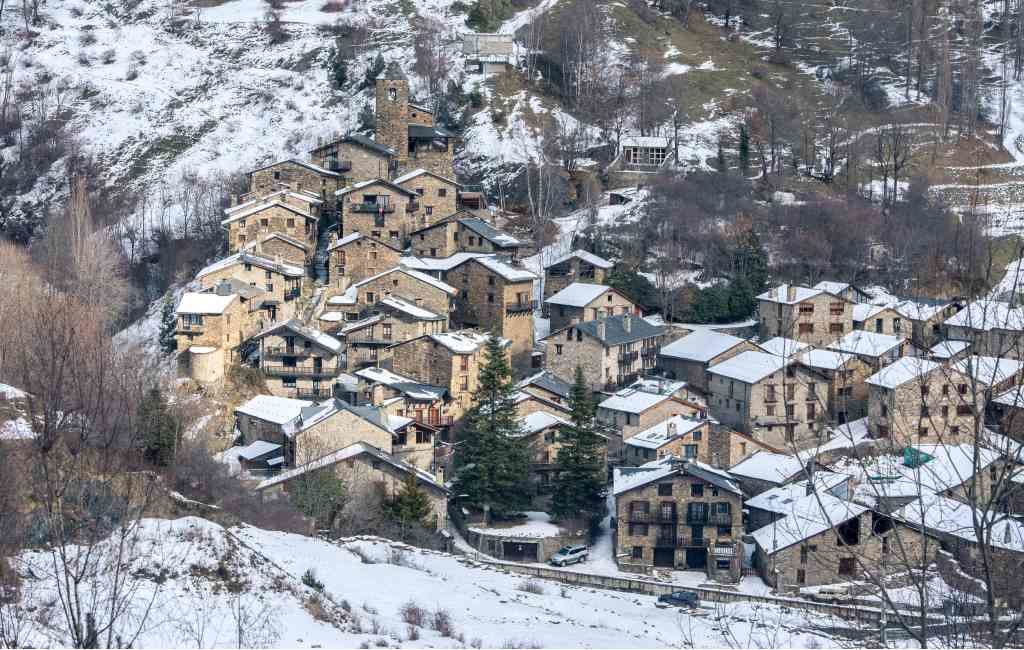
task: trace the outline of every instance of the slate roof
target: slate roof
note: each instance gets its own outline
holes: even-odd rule
[[[620,314],[600,320],[579,322],[573,325],[577,330],[602,342],[605,347],[609,347],[638,341],[662,335],[665,331],[665,327],[653,325],[640,317]],[[599,326],[602,322],[604,326],[604,337],[599,336]],[[628,317],[630,324],[629,331],[626,330],[624,323]]]
[[[254,337],[256,339],[260,339],[277,332],[281,330],[288,330],[297,334],[307,340],[311,341],[322,348],[332,353],[336,354],[341,351],[342,346],[341,342],[331,336],[303,324],[294,318],[284,322],[272,324]]]
[[[553,261],[545,265],[544,268],[549,268],[574,258],[578,258],[589,263],[597,268],[609,269],[613,267],[613,263],[585,250],[577,249],[559,257]]]
[[[516,238],[496,228],[482,219],[475,217],[466,217],[458,220],[460,224],[476,233],[480,236],[497,245],[504,247],[514,247],[521,246],[522,242]]]
[[[452,138],[457,137],[455,133],[438,126],[427,126],[411,124],[408,127],[408,133],[409,137],[419,139]]]
[[[544,370],[519,382],[518,388],[523,388],[530,385],[534,385],[547,391],[555,394],[565,399],[569,398],[571,394],[572,388],[571,384],[561,379],[549,371]]]

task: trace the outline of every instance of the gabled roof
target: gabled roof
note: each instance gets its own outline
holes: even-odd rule
[[[335,196],[342,197],[352,192],[364,189],[376,185],[382,185],[397,192],[405,195],[409,197],[414,197],[418,196],[416,193],[392,182],[385,179],[377,178],[360,182],[344,188],[340,189],[335,192]]]
[[[219,315],[224,313],[237,296],[233,294],[224,296],[212,293],[185,292],[175,311],[179,314],[212,315]]]
[[[271,232],[263,235],[257,240],[253,240],[245,245],[246,250],[254,248],[257,242],[262,243],[272,239],[277,239],[308,252],[309,248],[308,244],[300,240],[283,233],[277,232]]]
[[[598,408],[606,409],[635,414],[642,413],[655,406],[672,398],[671,394],[658,394],[627,388],[618,391],[598,404]]]
[[[557,265],[576,257],[598,268],[609,269],[613,267],[613,263],[583,249],[576,249],[562,256],[543,266],[546,269]]]
[[[524,436],[531,435],[552,427],[559,426],[569,426],[572,424],[566,419],[544,411],[535,411],[522,417],[518,418],[520,436]]]
[[[993,510],[983,511],[974,509],[971,505],[942,496],[924,494],[905,505],[894,513],[894,517],[910,525],[925,531],[953,536],[973,544],[979,543],[975,526],[975,517],[982,523],[982,531],[990,531],[989,543],[996,548],[1024,554],[1024,524],[1005,514]]]
[[[374,308],[379,309],[383,306],[389,310],[401,312],[406,315],[414,319],[427,321],[444,320],[448,317],[440,315],[406,300],[393,296],[386,296],[377,303]]]
[[[197,279],[237,264],[248,264],[290,277],[305,277],[305,271],[300,267],[282,262],[278,263],[267,258],[251,253],[242,251],[229,256],[211,264],[199,271],[196,276]]]
[[[404,251],[380,239],[357,232],[353,232],[346,236],[339,239],[328,246],[327,250],[329,251],[337,249],[360,240],[365,239],[393,250],[400,253]]]
[[[330,147],[334,146],[339,143],[348,143],[355,144],[369,150],[386,157],[392,157],[396,154],[394,150],[364,135],[356,133],[351,133],[337,139],[318,146],[310,151],[312,153]]]
[[[456,253],[446,258],[429,258],[410,256],[405,256],[400,259],[399,263],[403,266],[425,272],[446,272],[462,264],[468,260],[479,257],[486,257],[493,254],[478,252],[463,252]]]
[[[545,302],[548,304],[576,307],[583,307],[595,300],[606,292],[610,291],[622,294],[610,286],[588,283],[574,282],[550,297]]]
[[[654,325],[637,316],[620,314],[597,320],[576,323],[549,335],[545,340],[552,340],[566,330],[574,328],[578,331],[601,342],[603,346],[608,347],[634,342],[662,335],[666,327]]]
[[[383,384],[401,393],[412,400],[423,401],[434,401],[443,399],[447,392],[445,388],[422,383],[389,370],[377,367],[368,367],[356,371],[354,375],[369,382]]]
[[[707,362],[719,355],[735,347],[744,343],[743,339],[724,333],[708,329],[699,329],[661,348],[659,354],[666,357],[683,360],[702,362]]]
[[[879,357],[898,347],[906,340],[905,336],[888,335],[864,330],[854,330],[828,345],[827,347],[832,350],[871,357]]]
[[[566,399],[570,398],[572,389],[572,385],[558,377],[548,370],[543,370],[535,374],[520,381],[516,386],[521,389],[533,385]]]
[[[922,357],[902,357],[866,379],[866,383],[888,389],[894,389],[910,381],[920,379],[941,366],[941,364]]]
[[[626,445],[650,449],[657,449],[677,439],[685,436],[707,424],[708,420],[690,418],[679,415],[675,415],[638,433],[624,441]]]
[[[613,494],[617,497],[625,493],[668,477],[688,475],[696,477],[724,490],[742,497],[740,489],[728,472],[722,471],[697,461],[681,460],[672,456],[666,457],[637,467],[627,468],[616,468],[613,480]]]
[[[830,371],[837,370],[856,357],[850,354],[831,350],[811,349],[800,353],[797,358],[801,364],[809,368],[826,371]]]
[[[939,359],[947,360],[963,352],[969,348],[971,344],[967,341],[955,340],[952,339],[939,342],[930,348],[929,353],[932,357]]]
[[[1011,307],[1010,303],[985,299],[972,302],[944,322],[945,325],[988,331],[995,329],[1018,330],[1024,329],[1024,309]]]
[[[851,284],[843,282],[823,280],[817,283],[813,288],[830,294],[836,296],[840,297],[842,293],[851,288]]]
[[[791,357],[810,346],[806,343],[784,337],[775,337],[756,344],[765,352],[782,357]]]
[[[790,514],[753,532],[752,535],[756,543],[769,555],[821,534],[867,511],[865,506],[839,499],[825,492],[802,497],[792,502]]]
[[[766,490],[745,501],[744,506],[784,515],[791,513],[791,505],[798,500],[808,496],[809,486],[814,485],[810,492],[828,493],[838,498],[843,498],[843,484],[850,480],[849,475],[820,470],[814,472],[811,480],[805,479]]]
[[[522,242],[516,238],[500,230],[483,220],[477,217],[467,217],[458,219],[459,224],[467,228],[496,245],[502,247],[515,247],[522,246]]]
[[[396,272],[404,273],[408,276],[437,288],[453,296],[459,293],[457,289],[446,283],[422,272],[401,266],[397,266],[360,281],[352,286],[358,288],[366,285],[371,282]]]
[[[669,146],[671,139],[663,136],[647,136],[625,135],[620,138],[620,147],[627,147],[654,148],[665,148]]]
[[[256,169],[249,172],[249,175],[279,165],[289,163],[299,165],[321,175],[332,177],[339,177],[342,175],[337,172],[326,169],[310,162],[297,159],[288,159],[272,163]]]
[[[796,456],[776,453],[765,450],[757,450],[750,456],[731,467],[728,471],[733,475],[778,484],[782,484],[801,474],[804,468],[805,462]]]
[[[874,317],[878,314],[890,309],[888,306],[880,305],[875,305],[868,303],[856,303],[852,309],[852,320],[856,322],[863,322]]]
[[[228,216],[220,222],[222,226],[243,219],[271,208],[282,208],[292,213],[305,219],[315,220],[317,217],[294,206],[283,201],[275,199],[269,200],[261,199],[257,201],[249,202],[253,205],[241,204],[235,208],[243,207],[245,209],[230,213],[225,212]]]
[[[248,210],[263,203],[273,202],[276,200],[286,196],[305,202],[311,205],[318,205],[323,203],[319,196],[304,190],[296,190],[289,188],[282,188],[261,196],[256,197],[246,201],[229,207],[224,209],[223,213],[227,215],[232,215],[242,211]]]
[[[783,284],[757,296],[758,300],[768,301],[777,303],[788,304],[795,304],[814,297],[824,292],[819,289],[815,289],[801,286],[793,285],[795,292],[793,300],[789,300],[788,294],[788,290],[791,285]]]
[[[708,368],[707,372],[750,384],[756,383],[793,363],[792,359],[764,352],[750,351],[745,351],[736,356]]]
[[[408,136],[412,138],[421,139],[450,138],[456,137],[458,135],[440,126],[428,126],[422,125],[408,124]]]
[[[953,368],[965,375],[973,377],[978,383],[989,388],[1015,376],[1019,376],[1024,365],[1020,360],[988,356],[972,355],[954,363]]]
[[[503,260],[493,256],[479,256],[470,259],[509,282],[531,282],[537,279],[536,275],[527,269],[511,264]]]
[[[394,179],[393,182],[399,185],[423,175],[428,175],[447,183],[458,187],[462,187],[459,183],[453,179],[442,176],[432,171],[421,168],[406,173]]]
[[[284,330],[292,332],[328,351],[335,354],[341,351],[342,346],[341,342],[331,336],[303,324],[299,320],[291,319],[280,323],[272,324],[254,337],[254,339],[261,339]]]

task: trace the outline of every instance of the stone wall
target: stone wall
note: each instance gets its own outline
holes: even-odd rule
[[[362,307],[371,306],[380,300],[391,295],[404,299],[444,317],[449,315],[452,297],[448,292],[423,280],[419,279],[400,270],[397,270],[358,286],[358,301],[360,305],[355,306],[356,311]]]
[[[343,246],[330,250],[329,275],[333,282],[344,275],[350,283],[356,283],[391,268],[398,266],[402,253],[394,248],[381,242],[374,241],[367,235]]]
[[[281,259],[288,263],[301,267],[305,265],[308,259],[311,259],[314,249],[310,247],[304,249],[277,237],[264,237],[256,243],[255,250],[256,254],[269,259]]]
[[[366,442],[388,453],[392,451],[392,434],[345,409],[341,409],[336,413],[295,435],[294,440],[294,466],[299,466],[317,459],[327,454],[357,442]]]
[[[533,290],[533,281],[510,282],[478,262],[470,261],[449,272],[446,279],[460,291],[455,301],[452,317],[462,327],[475,327],[510,340],[512,365],[516,372],[522,373],[530,368],[533,345],[533,319],[531,305]]]
[[[277,310],[277,321],[286,320],[294,317],[296,313],[296,300],[292,298],[285,298],[288,291],[294,289],[300,289],[300,294],[305,287],[302,278],[291,278],[276,271],[269,271],[253,264],[247,269],[244,263],[240,262],[212,272],[198,279],[203,289],[214,287],[223,279],[236,279],[247,284],[253,284],[267,292],[259,296],[255,300],[272,299],[278,301]],[[248,337],[262,329],[262,324],[256,324],[256,331],[250,330]]]
[[[420,228],[432,225],[442,219],[455,213],[457,209],[457,202],[458,186],[454,183],[440,179],[430,174],[421,174],[400,184],[403,187],[418,194],[420,207],[414,222],[414,228]]]
[[[333,204],[335,191],[345,186],[345,180],[340,175],[322,174],[308,167],[292,161],[282,161],[271,166],[251,173],[249,191],[260,197],[277,191],[282,184],[294,190],[303,190],[320,196],[326,204]]]
[[[596,267],[585,261],[575,257],[556,266],[545,269],[545,274],[543,300],[545,300],[572,283],[579,282],[594,284],[605,284],[608,270]]]
[[[375,141],[394,150],[397,154],[398,167],[404,167],[408,159],[409,90],[408,80],[400,79],[388,79],[378,78],[375,85]]]
[[[439,258],[446,258],[459,251],[457,234],[459,230],[458,221],[450,220],[441,224],[417,232],[411,236],[411,246],[414,255],[422,257]]]
[[[745,341],[714,357],[707,362],[674,358],[659,354],[658,361],[658,366],[668,373],[669,377],[685,381],[690,385],[706,391],[708,382],[706,372],[708,367],[721,363],[745,351],[754,351],[758,350],[757,346],[748,341]]]
[[[583,307],[574,307],[562,305],[546,305],[550,320],[550,331],[555,332],[577,322],[597,320],[604,317],[622,314],[639,314],[634,303],[617,292],[609,289]]]
[[[341,237],[358,232],[382,241],[398,248],[403,248],[410,232],[412,220],[408,212],[410,197],[383,184],[377,183],[345,194],[341,200]],[[388,210],[382,213],[377,210],[366,212],[357,207],[364,203],[365,198],[372,195],[378,197],[387,197]],[[384,199],[378,198],[377,203],[383,203]]]
[[[675,437],[656,449],[625,444],[624,450],[623,465],[628,466],[638,466],[650,461],[670,456],[697,460],[706,464],[711,464],[710,433],[710,425],[706,421],[701,427],[684,435]],[[686,456],[684,446],[696,445],[696,456]]]
[[[759,301],[758,309],[762,337],[767,338],[781,336],[823,347],[852,331],[853,303],[826,293],[821,293],[797,304],[785,304],[764,300]]]
[[[872,434],[885,439],[891,439],[896,446],[920,443],[969,443],[974,433],[975,415],[983,409],[984,397],[980,390],[972,396],[971,379],[949,368],[941,367],[918,380],[907,381],[893,390],[870,384],[868,404],[868,428]]]
[[[314,248],[317,240],[317,217],[305,215],[303,207],[296,207],[297,212],[278,204],[271,204],[265,208],[243,218],[232,220],[228,225],[228,244],[229,252],[233,253],[260,239],[262,235],[276,232],[288,235]]]
[[[349,183],[356,183],[379,178],[384,179],[390,179],[390,157],[351,142],[336,142],[329,146],[320,147],[312,152],[314,162],[321,167],[329,168],[331,153],[336,153],[336,159],[340,162],[348,161],[351,165],[351,169],[344,173],[344,178],[339,189]]]

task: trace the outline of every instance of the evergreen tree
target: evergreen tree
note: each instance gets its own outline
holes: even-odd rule
[[[376,127],[376,120],[374,108],[368,103],[363,106],[358,115],[358,130],[365,133],[372,133]]]
[[[528,479],[529,461],[528,451],[522,439],[513,400],[514,388],[511,378],[511,370],[503,347],[498,337],[488,337],[486,345],[486,360],[479,372],[478,388],[474,396],[473,403],[465,417],[466,425],[458,448],[454,492],[462,496],[467,505],[483,509],[488,518],[492,515],[503,517],[517,513],[529,504],[530,492]]]
[[[372,64],[367,68],[363,84],[363,88],[374,88],[379,75],[384,72],[386,65],[385,61],[381,53],[379,51]]]
[[[341,90],[348,81],[348,63],[342,54],[342,48],[337,44],[330,49],[327,64],[329,77],[335,89]]]
[[[752,293],[756,295],[765,289],[768,281],[768,257],[753,226],[748,226],[737,239],[733,254],[733,278],[745,278]]]
[[[385,505],[386,512],[392,518],[401,523],[403,527],[413,525],[425,527],[432,511],[428,496],[419,486],[415,476],[411,474],[404,483],[401,492]]]
[[[166,296],[163,301],[161,316],[161,323],[159,337],[160,348],[164,354],[170,354],[177,350],[177,343],[175,335],[177,324],[177,317],[174,303],[170,296]]]
[[[154,464],[164,466],[168,465],[173,461],[177,447],[179,423],[171,412],[165,399],[159,388],[154,387],[147,392],[139,406],[138,413],[138,424],[143,444],[144,454],[147,460]]]
[[[750,157],[750,145],[749,134],[745,125],[741,125],[739,135],[739,156],[740,172],[742,175],[746,175],[749,169]]]
[[[579,517],[587,520],[591,526],[596,525],[605,514],[605,498],[606,474],[605,463],[601,450],[602,440],[598,433],[595,418],[595,408],[581,368],[577,366],[570,399],[571,425],[563,427],[558,435],[561,445],[555,462],[556,480],[551,502],[551,512],[558,518],[568,518]]]
[[[289,493],[292,504],[302,513],[314,519],[320,528],[331,529],[335,519],[343,507],[347,493],[345,484],[330,468],[318,471],[308,472],[293,483],[293,487]]]
[[[722,139],[720,137],[718,141],[716,166],[718,171],[721,173],[725,173],[727,169]]]

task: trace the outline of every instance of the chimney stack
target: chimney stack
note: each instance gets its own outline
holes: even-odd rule
[[[628,313],[623,316],[623,328],[628,334],[631,330],[631,325],[632,317]]]
[[[231,194],[230,195],[230,204],[232,207],[238,204],[238,195],[233,193]]]
[[[597,323],[597,335],[599,339],[603,341],[606,337],[606,327],[605,318],[600,318]]]
[[[787,297],[787,302],[791,302],[795,301],[796,297],[796,287],[791,284],[786,285]]]
[[[677,426],[675,421],[669,421],[666,426],[667,433],[669,437],[674,437],[677,432]]]

